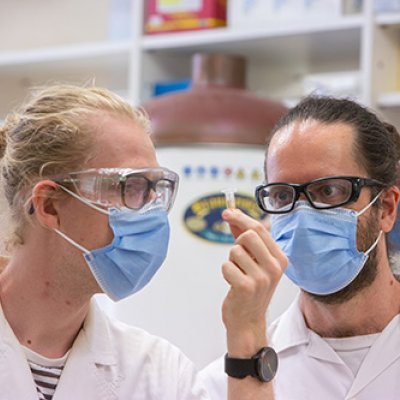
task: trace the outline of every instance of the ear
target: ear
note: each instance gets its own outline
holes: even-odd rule
[[[392,186],[391,188],[385,189],[380,198],[382,207],[381,210],[381,228],[384,233],[390,232],[396,221],[397,217],[397,213],[398,205],[400,197],[400,189],[396,186]]]
[[[50,180],[44,180],[37,183],[32,190],[32,197],[31,199],[33,212],[41,226],[50,229],[59,228],[59,214],[58,207],[59,199],[56,194],[59,190],[59,185]]]

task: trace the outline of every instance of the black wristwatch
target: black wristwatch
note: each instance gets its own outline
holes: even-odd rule
[[[263,382],[270,382],[274,377],[278,367],[278,358],[275,350],[270,347],[264,347],[255,354],[251,359],[230,358],[227,353],[225,356],[225,371],[228,376],[236,378],[242,379],[249,375],[258,379]]]

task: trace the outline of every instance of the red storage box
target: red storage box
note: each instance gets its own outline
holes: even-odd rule
[[[217,27],[226,26],[226,18],[227,0],[147,0],[145,9],[144,28],[145,33],[150,34],[191,30],[207,29]]]

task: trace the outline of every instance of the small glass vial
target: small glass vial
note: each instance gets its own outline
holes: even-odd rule
[[[224,193],[227,207],[229,209],[234,209],[236,208],[235,199],[235,192],[238,190],[234,188],[228,188],[221,191]]]

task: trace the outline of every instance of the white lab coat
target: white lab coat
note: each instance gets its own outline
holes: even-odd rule
[[[204,390],[198,386],[197,376],[193,365],[178,349],[164,340],[151,335],[139,329],[109,319],[99,308],[93,299],[84,327],[75,340],[54,396],[53,400],[189,400],[209,399]],[[0,306],[0,400],[38,400],[37,392],[24,352],[6,320]]]
[[[275,400],[395,400],[400,399],[400,316],[398,315],[393,319],[375,341],[361,365],[356,377],[327,343],[318,335],[307,328],[296,299],[287,311],[271,325],[269,332],[271,346],[277,351],[279,359],[278,371],[274,380],[275,394]],[[225,399],[227,380],[223,370],[223,357],[211,363],[199,374],[213,399]]]

